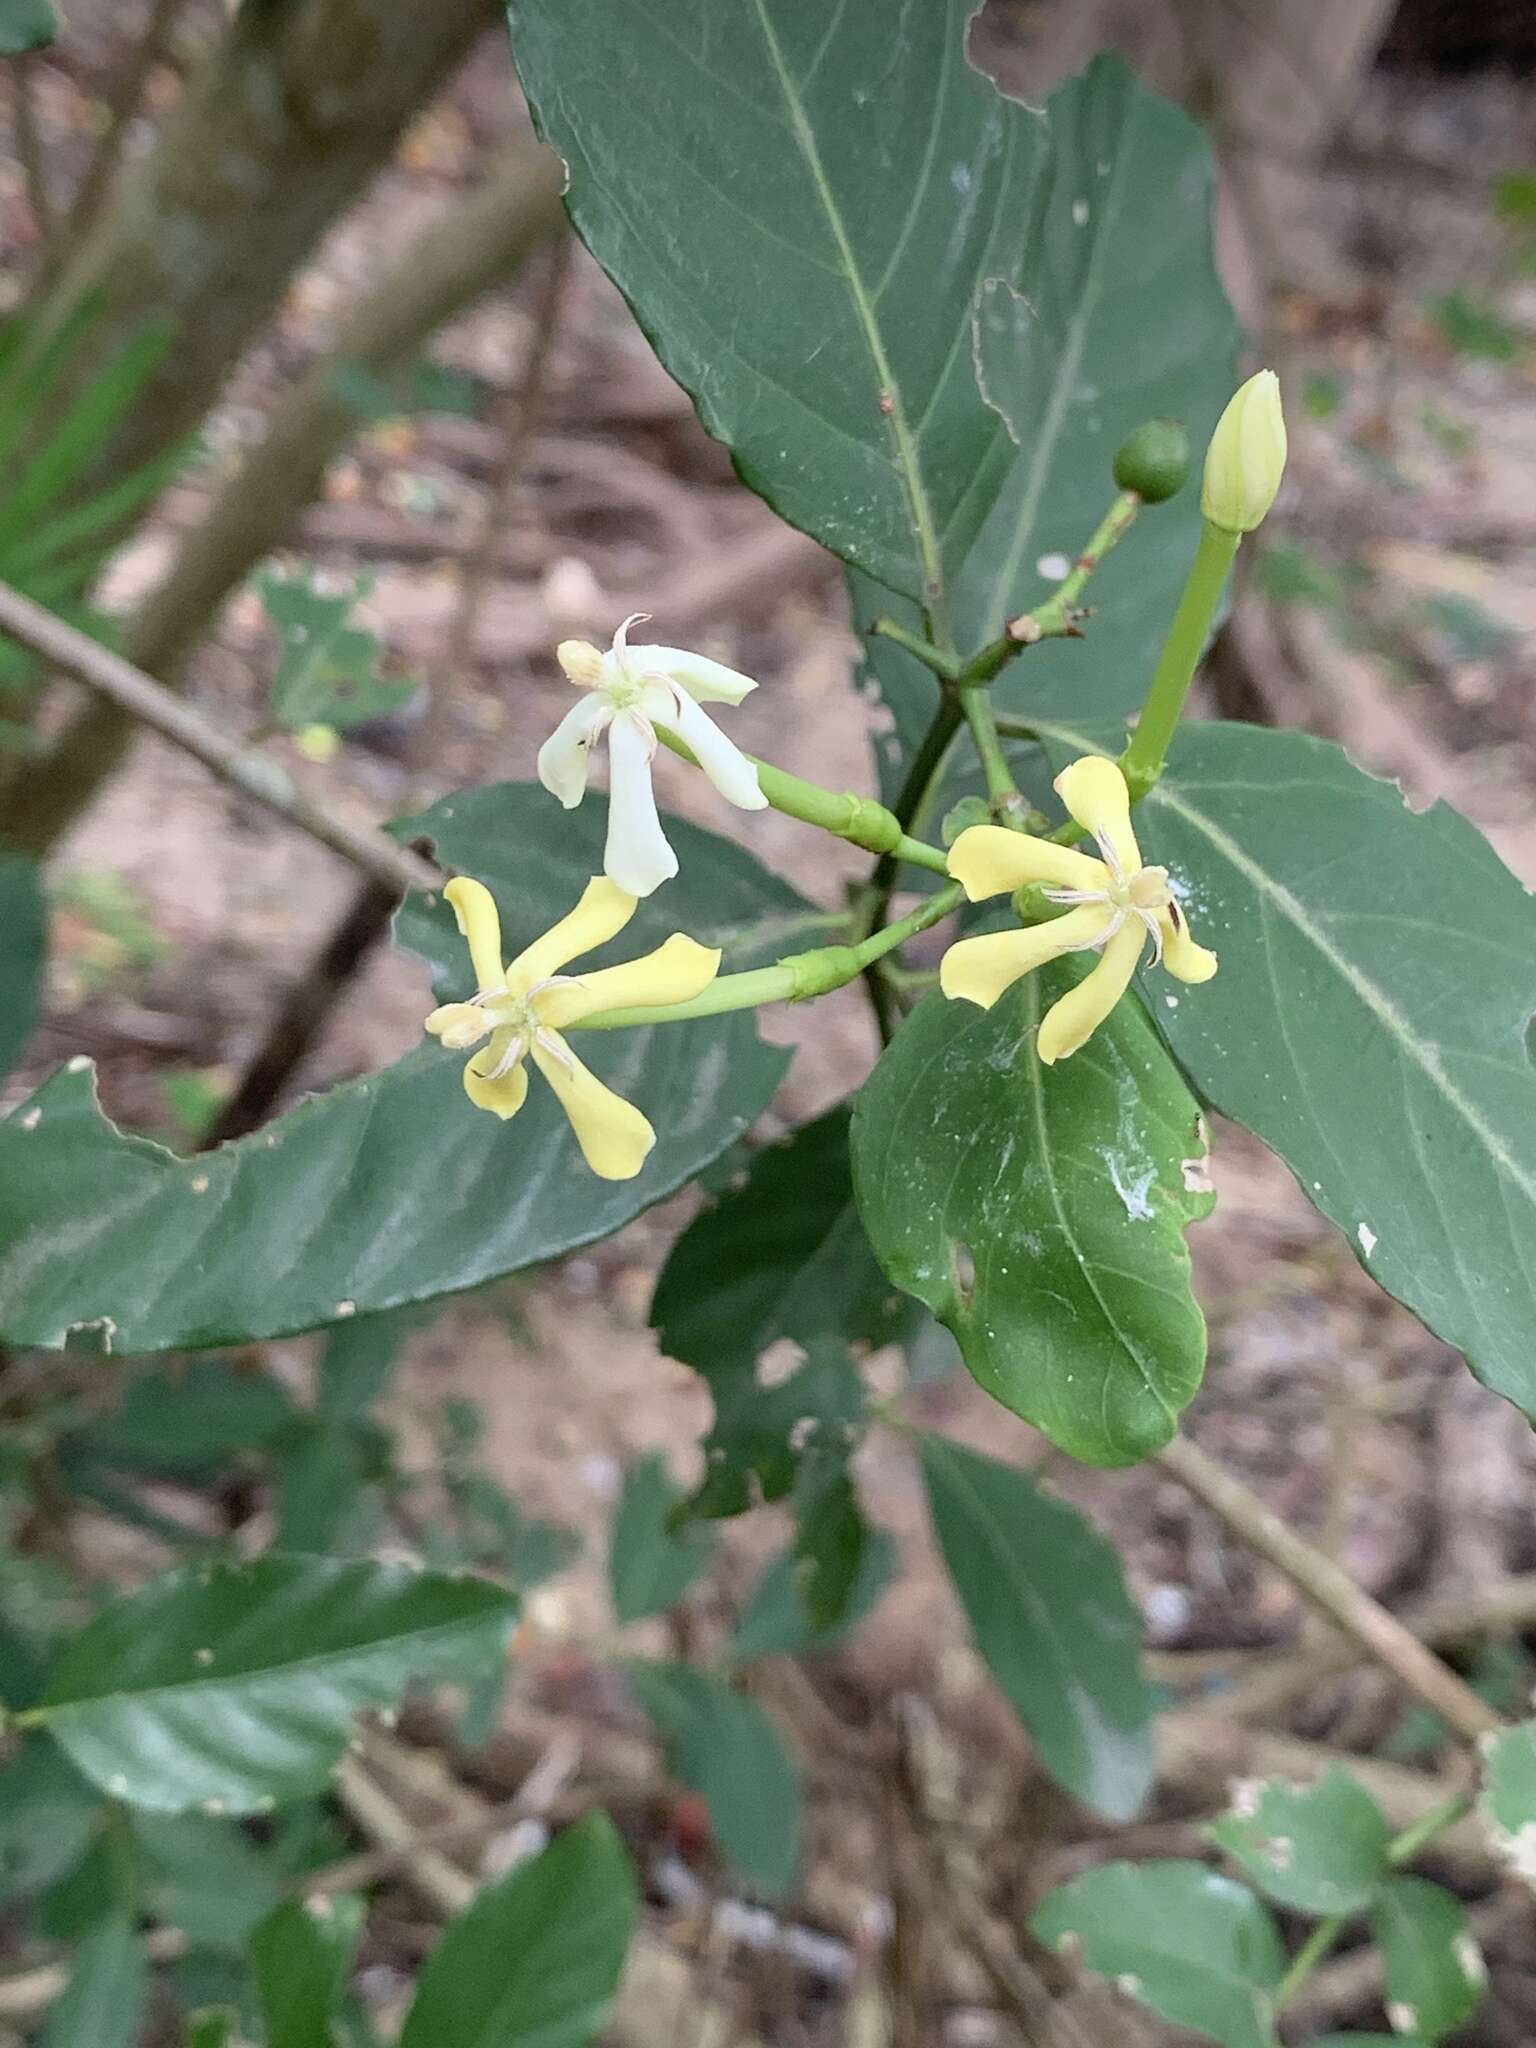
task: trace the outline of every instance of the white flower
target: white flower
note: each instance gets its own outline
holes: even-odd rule
[[[583,641],[562,641],[556,655],[568,679],[586,692],[538,752],[539,780],[568,810],[579,804],[586,787],[591,748],[606,730],[610,740],[610,808],[604,863],[606,876],[629,894],[644,898],[679,870],[676,857],[661,828],[652,787],[650,763],[657,745],[656,726],[672,732],[686,745],[716,789],[734,806],[754,810],[766,807],[756,768],[700,708],[702,702],[739,703],[757,685],[750,679],[703,656],[661,645],[628,646],[628,628],[650,616],[641,612],[622,622],[607,653]]]

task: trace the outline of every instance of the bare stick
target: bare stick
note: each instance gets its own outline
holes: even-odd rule
[[[227,736],[142,671],[10,587],[0,583],[0,631],[36,653],[99,696],[204,763],[217,778],[333,850],[384,887],[398,893],[438,888],[442,878],[434,867],[375,828],[351,824],[302,792],[282,768],[260,753]]]
[[[22,169],[29,208],[32,214],[38,241],[46,259],[56,228],[56,216],[48,184],[47,167],[38,127],[35,89],[37,74],[36,56],[24,55],[13,60],[11,76],[12,131],[17,157]]]
[[[1253,1492],[1211,1460],[1187,1438],[1177,1438],[1157,1455],[1161,1464],[1248,1545],[1281,1571],[1314,1606],[1354,1639],[1370,1658],[1382,1666],[1469,1742],[1502,1725],[1501,1718],[1407,1628],[1354,1582],[1344,1571],[1278,1519]]]
[[[55,267],[95,221],[115,181],[132,123],[139,111],[148,77],[167,47],[173,26],[188,0],[151,0],[148,16],[111,93],[107,123],[71,201],[51,261]]]

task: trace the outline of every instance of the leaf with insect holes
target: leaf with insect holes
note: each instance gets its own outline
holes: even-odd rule
[[[445,1930],[419,1976],[415,1997],[400,2036],[400,2048],[583,2048],[603,2027],[633,1933],[638,1901],[635,1879],[624,1845],[606,1814],[594,1813],[561,1832],[543,1851],[482,1887],[470,1904]]]
[[[376,635],[350,622],[350,613],[372,588],[367,578],[340,594],[323,591],[311,572],[303,569],[288,577],[267,573],[257,577],[254,588],[279,637],[280,653],[269,691],[272,719],[279,726],[292,731],[317,723],[344,728],[399,711],[420,689],[419,679],[391,680],[379,673],[380,644]]]
[[[1489,1978],[1486,1966],[1461,1902],[1441,1887],[1415,1876],[1398,1876],[1384,1886],[1371,1911],[1371,1930],[1383,1959],[1386,2009],[1395,2031],[1435,2042],[1464,2025],[1481,2005]]]
[[[186,1160],[113,1129],[97,1107],[88,1062],[68,1065],[0,1122],[0,1339],[20,1344],[138,1352],[204,1347],[314,1328],[454,1293],[606,1236],[719,1158],[767,1104],[788,1063],[784,1051],[761,1043],[749,1013],[651,1028],[578,1034],[582,1059],[655,1121],[658,1144],[634,1181],[600,1182],[587,1171],[551,1091],[539,1083],[510,1124],[475,1109],[462,1090],[464,1056],[426,1045],[386,1069],[307,1100],[247,1138]],[[403,838],[428,837],[444,863],[485,880],[504,909],[509,951],[555,923],[602,867],[605,809],[591,801],[565,820],[545,790],[526,784],[466,790],[396,828]],[[683,870],[591,964],[636,957],[680,930],[724,951],[726,968],[749,967],[805,944],[810,905],[739,847],[677,820],[668,824]],[[399,915],[400,938],[437,968],[443,998],[470,994],[467,956],[447,905],[411,900]]]
[[[159,1810],[251,1812],[324,1785],[358,1711],[396,1703],[412,1680],[472,1679],[503,1654],[518,1612],[513,1597],[486,1581],[415,1572],[407,1567],[268,1556],[250,1564],[213,1566],[169,1574],[109,1604],[68,1643],[50,1675],[43,1699],[26,1717],[44,1725],[80,1770],[119,1800]]]
[[[1387,1871],[1391,1832],[1376,1802],[1350,1773],[1335,1766],[1307,1786],[1276,1780],[1244,1780],[1233,1786],[1231,1810],[1208,1828],[1209,1837],[1228,1853],[1257,1888],[1282,1905],[1319,1915],[1362,1911],[1369,1905]]]
[[[988,1011],[930,994],[905,1021],[860,1095],[853,1122],[854,1178],[864,1226],[889,1279],[927,1304],[956,1337],[967,1367],[983,1388],[1074,1456],[1102,1466],[1134,1462],[1166,1444],[1200,1382],[1205,1359],[1205,1324],[1190,1290],[1185,1228],[1213,1206],[1198,1108],[1138,1004],[1124,1001],[1081,1051],[1049,1068],[1038,1059],[1034,1043],[1042,1011],[1084,970],[1067,961],[1024,977]]]
[[[1140,1669],[1140,1622],[1114,1549],[1075,1508],[1044,1493],[1024,1472],[926,1432],[917,1439],[934,1531],[978,1650],[1030,1736],[1046,1769],[1066,1789],[1100,1814],[1124,1820],[1138,1809],[1154,1777],[1154,1697]]]
[[[1250,1890],[1190,1860],[1107,1864],[1087,1871],[1049,1895],[1034,1912],[1029,1925],[1039,1939],[1075,1957],[1176,2027],[1187,2028],[1228,2048],[1274,2048],[1272,1995],[1283,1977],[1285,1957],[1273,1918]]]
[[[1531,1721],[1492,1732],[1481,1739],[1482,1785],[1478,1809],[1496,1852],[1514,1875],[1536,1889],[1536,1721]]]

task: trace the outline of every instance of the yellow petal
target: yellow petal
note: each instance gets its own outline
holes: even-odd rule
[[[528,1083],[525,1065],[521,1057],[509,1071],[496,1078],[491,1078],[516,1034],[507,1028],[493,1033],[488,1046],[466,1064],[463,1077],[466,1092],[477,1107],[491,1111],[505,1120],[516,1114],[526,1099]]]
[[[465,1050],[477,1043],[491,1027],[483,1007],[467,1003],[450,1003],[433,1010],[425,1020],[424,1027],[427,1032],[439,1038],[445,1047],[455,1050]]]
[[[555,974],[574,959],[606,942],[626,926],[636,909],[636,899],[605,877],[591,878],[576,907],[516,957],[506,970],[506,983],[515,995],[525,994],[529,987]]]
[[[1113,1010],[1127,990],[1148,936],[1138,918],[1131,917],[1105,946],[1098,965],[1079,983],[1047,1011],[1038,1032],[1037,1049],[1043,1063],[1052,1064],[1078,1050]]]
[[[948,855],[949,874],[961,882],[972,903],[1013,891],[1031,882],[1084,890],[1103,890],[1110,879],[1102,863],[1072,848],[995,826],[977,825],[960,833]]]
[[[535,1040],[531,1057],[560,1100],[589,1167],[600,1177],[612,1180],[630,1179],[639,1173],[655,1141],[655,1132],[641,1112],[607,1087],[571,1053],[564,1040],[558,1040],[561,1058]]]
[[[1213,977],[1218,967],[1217,956],[1193,940],[1183,913],[1170,906],[1157,914],[1163,943],[1162,965],[1177,978],[1188,983],[1202,983]]]
[[[1114,914],[1106,905],[1086,905],[1040,925],[961,940],[950,947],[941,961],[940,984],[946,997],[965,999],[988,1009],[1019,977],[1070,950],[1090,945],[1100,936]]]
[[[577,983],[553,988],[535,1000],[540,1022],[558,1030],[605,1010],[642,1006],[657,1007],[688,1001],[703,991],[718,975],[721,951],[704,947],[686,935],[674,934],[659,948],[628,963],[582,975]]]
[[[1091,755],[1071,763],[1056,779],[1054,786],[1073,819],[1096,837],[1102,836],[1112,848],[1127,880],[1137,873],[1143,864],[1130,819],[1129,791],[1120,768],[1113,761]]]
[[[500,987],[503,979],[500,925],[496,905],[488,889],[472,877],[462,876],[449,881],[443,893],[453,909],[459,930],[468,943],[478,990]]]

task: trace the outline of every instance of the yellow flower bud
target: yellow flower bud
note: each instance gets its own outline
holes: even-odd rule
[[[1202,486],[1202,512],[1208,523],[1228,533],[1243,534],[1257,529],[1270,510],[1283,476],[1288,448],[1278,380],[1274,372],[1263,370],[1248,380],[1233,396],[1219,420],[1207,451]]]
[[[596,688],[603,678],[603,655],[598,648],[582,640],[572,639],[560,642],[556,650],[557,661],[568,679],[577,686],[586,689]]]

